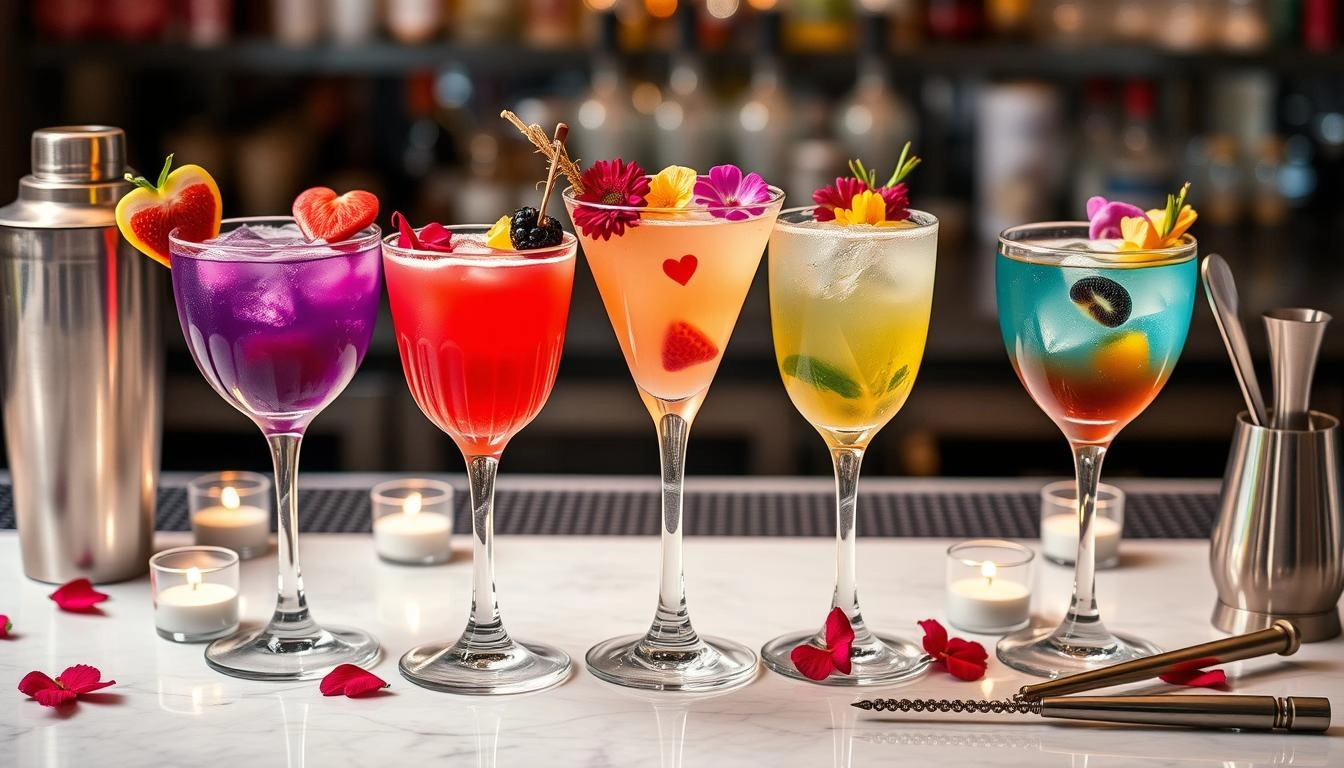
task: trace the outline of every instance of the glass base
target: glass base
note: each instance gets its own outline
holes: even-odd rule
[[[279,636],[264,627],[245,631],[212,642],[205,650],[205,658],[210,667],[225,674],[245,679],[283,681],[316,679],[324,676],[338,665],[347,663],[366,668],[373,665],[381,655],[377,639],[362,630],[343,627],[320,627],[316,635],[296,638]]]
[[[1002,663],[1017,670],[1042,677],[1054,678],[1103,667],[1161,653],[1160,648],[1150,642],[1129,636],[1107,633],[1102,643],[1071,644],[1064,638],[1056,636],[1056,629],[1051,627],[1032,627],[1004,636],[996,645],[996,655]]]
[[[610,639],[591,648],[586,655],[587,667],[594,676],[611,683],[637,689],[692,692],[723,691],[747,684],[755,677],[757,669],[757,655],[747,646],[720,638],[700,636],[697,644],[690,649],[662,650],[646,643],[646,635],[632,635]]]
[[[851,650],[851,674],[845,675],[834,673],[820,681],[808,678],[798,671],[790,657],[795,647],[818,640],[817,631],[788,633],[769,642],[761,650],[762,661],[770,670],[790,678],[828,686],[862,686],[894,683],[908,680],[923,674],[933,661],[918,643],[891,635],[870,633],[868,642],[856,643]]]
[[[515,694],[544,690],[564,682],[570,674],[571,664],[568,655],[557,648],[542,644],[513,642],[502,650],[491,650],[487,652],[468,652],[460,641],[425,644],[412,649],[402,656],[398,666],[402,676],[411,682],[429,689],[450,693],[472,695]]]

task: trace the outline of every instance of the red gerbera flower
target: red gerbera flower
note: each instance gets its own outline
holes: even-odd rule
[[[814,212],[815,221],[829,221],[834,219],[834,208],[841,208],[848,209],[851,205],[854,197],[869,188],[865,182],[859,179],[851,177],[837,177],[834,185],[818,189],[813,192],[812,199],[818,206]]]
[[[886,221],[903,221],[910,217],[909,207],[908,186],[902,182],[893,186],[881,187],[874,190],[883,197],[886,203]]]
[[[625,163],[619,159],[596,161],[581,177],[583,192],[574,196],[580,204],[573,207],[572,214],[575,225],[585,236],[605,240],[622,235],[627,226],[638,226],[640,212],[628,209],[644,206],[650,186],[644,170],[635,162]],[[581,203],[592,203],[602,206],[620,206],[624,208],[598,207]]]

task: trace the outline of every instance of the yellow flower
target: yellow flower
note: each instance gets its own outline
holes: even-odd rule
[[[491,248],[505,250],[512,250],[513,246],[510,235],[510,218],[507,214],[499,218],[491,227],[488,231],[486,238],[486,245]]]
[[[1197,218],[1197,214],[1190,205],[1184,205],[1177,215],[1175,224],[1171,226],[1169,234],[1164,237],[1160,233],[1168,228],[1167,209],[1152,209],[1146,212],[1146,217],[1127,217],[1121,220],[1122,242],[1120,250],[1124,251],[1147,250],[1154,250],[1179,246],[1182,237]]]
[[[672,165],[663,169],[650,180],[649,191],[645,197],[646,207],[651,208],[684,208],[690,204],[697,178],[696,171],[687,167]]]
[[[840,225],[866,224],[887,227],[901,226],[902,222],[896,221],[887,221],[886,216],[886,201],[881,195],[871,190],[864,190],[852,198],[849,208],[834,208],[835,222]]]

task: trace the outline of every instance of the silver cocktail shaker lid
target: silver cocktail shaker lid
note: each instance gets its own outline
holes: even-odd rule
[[[20,180],[17,200],[0,209],[0,226],[18,228],[48,229],[106,227],[115,225],[115,204],[130,187],[123,177],[127,170],[124,132],[120,128],[96,125],[47,127],[33,133],[32,140],[32,173]]]

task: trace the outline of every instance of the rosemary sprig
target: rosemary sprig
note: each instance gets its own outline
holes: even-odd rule
[[[895,168],[891,176],[884,186],[891,187],[899,183],[921,162],[921,158],[910,153],[911,147],[911,142],[907,141],[904,146]],[[876,170],[867,169],[860,160],[854,159],[849,161],[848,166],[853,176],[867,185],[870,189],[878,189]]]
[[[559,172],[564,174],[576,193],[584,192],[581,180],[581,173],[577,164],[568,157],[563,143],[556,142],[538,125],[525,123],[512,111],[504,110],[499,115],[514,125],[526,139],[536,147],[538,153],[546,157],[548,161],[554,164]]]
[[[1182,187],[1177,195],[1168,194],[1165,215],[1160,235],[1164,242],[1169,237],[1175,226],[1180,213],[1185,206],[1190,183],[1187,181]]]

